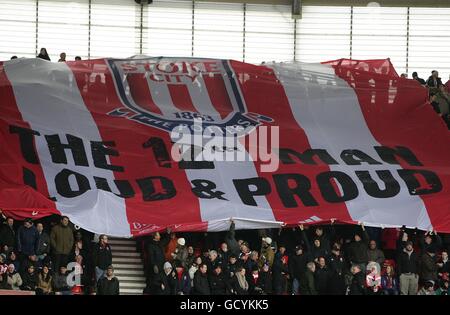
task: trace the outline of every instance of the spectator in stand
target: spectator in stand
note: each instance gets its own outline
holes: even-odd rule
[[[110,245],[108,243],[108,239],[105,234],[100,235],[98,244],[95,245],[93,251],[93,261],[95,269],[95,273],[96,281],[98,282],[100,278],[104,277],[106,273],[107,268],[112,264],[112,254]]]
[[[49,235],[45,232],[44,231],[44,227],[42,223],[38,223],[37,222],[36,227],[38,234],[39,239],[38,240],[38,246],[36,252],[38,266],[41,267],[42,264],[48,262],[49,258],[50,250],[50,239]]]
[[[371,240],[369,243],[369,249],[367,250],[368,260],[370,262],[375,262],[379,264],[380,266],[383,265],[383,264],[385,260],[385,256],[382,250],[381,250],[377,248],[377,244],[375,240]]]
[[[384,295],[399,295],[399,287],[397,278],[395,275],[394,268],[391,267],[393,266],[387,265],[385,269],[384,275],[382,275],[381,280],[381,288]]]
[[[208,279],[208,266],[204,263],[202,263],[199,267],[198,271],[195,273],[193,283],[194,283],[193,290],[193,294],[196,295],[209,295],[211,294],[210,285]]]
[[[417,294],[418,295],[436,295],[434,289],[435,282],[431,280],[427,281],[426,281],[424,285]]]
[[[20,290],[20,286],[23,284],[22,279],[20,275],[15,268],[14,264],[10,264],[7,269],[7,271],[5,275],[3,275],[7,277],[7,289],[12,290]]]
[[[436,255],[433,248],[429,247],[426,251],[426,252],[421,255],[420,262],[420,279],[425,282],[430,280],[435,282],[436,283],[437,282],[438,272],[438,266],[436,260]]]
[[[308,262],[306,266],[306,272],[304,273],[304,277],[301,278],[300,285],[300,291],[301,295],[317,295],[318,293],[316,289],[315,279],[314,275],[316,270],[316,266],[314,262]]]
[[[328,256],[328,252],[327,247],[330,247],[320,241],[327,238],[315,235],[315,236],[312,243],[310,241],[304,229],[304,225],[299,225],[299,227],[301,231],[302,238],[307,248],[310,257],[314,262],[318,263],[319,256],[320,257],[324,257]],[[321,230],[316,229],[316,234],[317,233],[317,231],[323,231]]]
[[[88,256],[87,253],[87,251],[82,247],[84,247],[83,242],[82,240],[78,240],[74,242],[73,249],[72,249],[69,255],[69,260],[70,262],[74,262],[76,257],[80,255],[84,258]],[[112,263],[108,263],[105,267],[105,268],[111,264]],[[96,244],[95,246],[94,244],[94,249],[95,249],[98,244]],[[99,240],[100,242],[100,237]]]
[[[27,264],[27,259],[33,262],[37,262],[37,258],[36,253],[38,248],[39,242],[39,234],[36,227],[33,225],[33,221],[29,218],[24,220],[24,224],[18,228],[17,235],[17,250],[19,254],[21,265],[26,266]]]
[[[246,271],[244,267],[239,267],[236,271],[232,279],[230,284],[232,289],[232,293],[236,295],[248,295],[249,293],[249,286],[248,282],[246,278]]]
[[[191,288],[193,285],[193,281],[195,274],[199,268],[199,267],[202,263],[202,258],[199,256],[197,256],[194,260],[194,261],[191,265],[189,269],[189,276],[191,280]]]
[[[196,257],[195,255],[193,246],[189,246],[188,245],[187,250],[188,255],[186,261],[187,268],[189,268],[192,264],[194,261]]]
[[[53,227],[51,231],[50,238],[50,242],[52,250],[53,256],[53,266],[55,270],[59,270],[60,265],[67,265],[68,258],[74,242],[73,233],[72,229],[69,226],[69,219],[67,216],[63,216],[60,221],[60,224]]]
[[[450,262],[448,258],[448,253],[445,249],[441,254],[441,260],[437,263],[438,269],[438,276],[441,277],[446,273],[449,274],[450,272]]]
[[[119,295],[120,291],[119,286],[119,281],[114,275],[114,269],[112,265],[111,265],[107,267],[106,272],[106,276],[102,278],[98,281],[97,288],[97,295]]]
[[[297,245],[295,249],[295,254],[290,257],[289,262],[289,273],[292,280],[292,294],[295,295],[299,293],[300,283],[303,277],[306,270],[306,265],[310,260],[308,255],[304,253],[302,245]]]
[[[448,276],[444,279],[442,279],[440,287],[436,290],[436,295],[450,295],[449,280]]]
[[[351,272],[353,276],[349,287],[349,291],[348,294],[351,295],[365,295],[366,293],[366,285],[365,276],[363,272],[360,267],[360,264],[354,264],[351,268]]]
[[[407,73],[402,73],[401,76],[401,78],[406,78],[407,80],[408,76]]]
[[[403,295],[416,295],[418,288],[418,280],[419,262],[417,254],[414,252],[413,245],[412,241],[407,241],[405,246],[397,259],[398,268],[398,272],[400,276],[400,293]]]
[[[169,238],[160,239],[162,238],[159,232],[155,232],[150,240],[146,246],[147,258],[148,259],[147,266],[147,282],[149,286],[152,281],[152,278],[159,274],[159,273],[163,271],[163,267],[165,260],[164,253],[164,249],[169,241]]]
[[[221,243],[219,251],[218,250],[219,260],[224,264],[226,264],[229,260],[230,253],[228,249],[228,246],[226,242],[222,242],[224,243]]]
[[[23,270],[20,268],[21,266],[20,262],[15,251],[10,251],[9,254],[9,256],[7,260],[7,264],[13,264],[15,266],[15,270]]]
[[[288,257],[286,254],[286,249],[284,245],[280,243],[277,253],[275,254],[274,261],[272,268],[273,292],[274,294],[279,295],[287,293],[287,281],[289,276],[288,261]]]
[[[83,59],[79,56],[76,56],[75,59],[75,61],[80,61]]]
[[[14,250],[16,243],[16,235],[14,227],[14,219],[10,217],[7,217],[5,223],[4,221],[0,229],[0,243],[3,254],[4,252],[7,256],[9,252],[9,251]]]
[[[182,264],[183,268],[187,268],[187,261],[188,253],[187,249],[185,245],[185,239],[183,238],[178,238],[177,242],[177,246],[175,250],[172,254],[171,256],[172,256],[173,261],[177,260]]]
[[[208,268],[208,275],[212,275],[214,271],[217,266],[222,264],[223,263],[219,260],[217,251],[213,250],[210,250],[209,253],[208,257],[205,261],[206,264]]]
[[[228,282],[228,280],[226,276],[222,271],[222,264],[217,264],[211,275],[209,280],[211,288],[211,294],[214,295],[225,295],[230,293],[231,292],[231,288]]]
[[[169,262],[165,262],[163,267],[166,286],[165,294],[168,295],[175,295],[175,292],[177,283],[176,274],[171,263]]]
[[[46,49],[47,48],[41,48],[39,55],[36,57],[38,58],[45,59],[43,60],[51,61]]]
[[[174,260],[175,271],[176,275],[176,279],[175,294],[178,295],[189,295],[191,290],[191,281],[188,273],[180,261],[176,260]]]
[[[64,52],[63,51],[60,55],[60,60],[59,58],[58,62],[66,62],[66,53]]]
[[[433,70],[431,75],[428,79],[426,83],[429,88],[440,88],[441,85],[442,87],[442,82],[438,72],[439,71]]]
[[[62,265],[61,265],[58,273],[53,276],[53,283],[52,285],[54,290],[56,294],[61,295],[70,295],[72,294],[70,286],[69,286],[67,281],[68,277],[68,272],[66,266]]]
[[[176,248],[178,244],[178,238],[177,238],[175,233],[169,233],[169,241],[166,246],[165,251],[165,261],[167,261],[172,262],[173,260],[172,253],[175,252]]]
[[[346,263],[344,257],[341,255],[340,244],[334,244],[329,257],[329,269],[330,273],[329,282],[329,291],[328,291],[330,295],[343,295],[346,293],[345,274],[345,269]]]
[[[36,290],[36,294],[39,295],[46,295],[53,294],[52,280],[52,276],[50,274],[48,265],[44,265],[41,271],[38,276],[38,282]]]
[[[26,272],[22,273],[21,278],[22,276],[22,285],[20,288],[21,290],[30,291],[35,291],[38,283],[38,276],[35,271],[35,268],[33,264],[29,264],[28,268],[27,268]]]
[[[242,265],[241,261],[237,259],[237,257],[233,254],[231,255],[230,255],[228,264],[227,265],[227,271],[229,275],[229,278],[232,278],[236,272],[238,268],[240,268]]]
[[[426,85],[426,81],[423,79],[419,77],[417,72],[413,72],[412,75],[413,79],[417,81],[422,85]]]
[[[369,240],[369,237],[366,231],[363,223],[360,223],[361,228],[361,232],[356,232],[354,236],[354,240],[348,247],[348,254],[349,260],[352,265],[359,264],[360,270],[366,270],[366,265],[368,261],[367,248]]]
[[[240,250],[240,245],[237,241],[235,237],[235,224],[233,220],[231,218],[230,222],[231,222],[229,231],[228,232],[226,236],[226,242],[231,255],[232,254],[236,256],[236,257],[239,256]]]
[[[258,251],[251,251],[249,259],[247,259],[246,264],[245,262],[244,266],[246,269],[246,274],[249,275],[250,275],[252,271],[254,266],[259,267],[260,262],[259,255]]]
[[[419,243],[421,251],[422,254],[427,252],[429,251],[433,253],[435,253],[442,248],[442,240],[440,236],[436,233],[431,232],[426,232],[423,236],[419,238]],[[435,238],[435,240],[433,240],[433,234],[434,234]]]
[[[10,60],[18,59],[19,58],[15,55],[11,57]]]
[[[319,295],[327,295],[328,293],[328,289],[329,283],[330,273],[327,266],[326,265],[326,261],[325,257],[319,257],[318,262],[315,273],[315,278],[316,288],[318,292]]]
[[[263,239],[262,237],[261,253],[259,261],[259,265],[260,269],[264,264],[268,263],[269,267],[272,267],[274,259],[275,254],[271,246],[273,240],[269,237],[264,237]]]

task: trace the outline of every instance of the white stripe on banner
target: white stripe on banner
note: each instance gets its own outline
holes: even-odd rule
[[[377,158],[377,154],[373,147],[380,145],[372,135],[366,123],[354,89],[343,80],[335,75],[335,71],[331,66],[319,64],[297,64],[276,64],[272,66],[278,78],[282,83],[289,101],[293,115],[298,124],[305,132],[312,148],[326,149],[339,163],[339,165],[330,165],[331,171],[342,171],[349,175],[358,186],[359,195],[356,199],[346,202],[347,209],[353,220],[363,222],[367,225],[378,226],[375,222],[384,223],[383,226],[407,226],[427,230],[431,228],[431,223],[425,206],[420,196],[411,196],[404,182],[399,176],[397,172],[400,166],[386,164],[378,165],[369,165],[365,163],[360,166],[347,166],[340,158],[341,152],[346,149],[356,149],[368,154],[372,157]],[[356,170],[368,170],[375,181],[384,189],[385,186],[374,171],[379,170],[390,170],[396,180],[400,183],[401,189],[400,193],[394,197],[386,199],[372,197],[366,194],[362,184],[355,174]],[[316,78],[317,82],[311,82],[311,78]]]
[[[105,178],[113,188],[114,172],[94,167],[89,141],[102,141],[99,131],[91,114],[85,105],[78,89],[72,72],[65,63],[54,63],[45,61],[41,59],[20,59],[19,62],[9,62],[5,64],[5,70],[13,88],[18,108],[22,115],[24,120],[30,124],[31,128],[40,132],[41,136],[35,137],[37,150],[50,195],[57,198],[56,205],[58,210],[69,217],[73,223],[93,232],[126,237],[131,235],[129,224],[127,220],[125,203],[123,199],[109,192],[95,189],[94,176]],[[87,155],[89,166],[76,166],[70,150],[66,149],[67,164],[56,164],[52,161],[47,143],[43,135],[58,134],[62,143],[67,143],[66,133],[82,138]],[[89,179],[91,189],[78,197],[66,198],[58,194],[55,184],[55,177],[64,167],[84,175]],[[78,188],[74,177],[70,175],[69,179],[71,187]]]
[[[169,89],[167,84],[156,82],[150,79],[148,75],[146,75],[146,80],[149,86],[151,96],[155,104],[160,110],[162,112],[163,116],[169,119],[173,119],[175,113],[181,111],[173,104],[172,99],[170,95]],[[128,82],[125,83],[128,84]]]
[[[213,117],[214,120],[220,120],[220,114],[215,108],[210,99],[206,84],[200,73],[192,83],[191,79],[186,81],[186,85],[191,96],[192,102],[195,108],[199,113],[208,115]]]

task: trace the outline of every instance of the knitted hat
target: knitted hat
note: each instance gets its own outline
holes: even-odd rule
[[[178,238],[177,243],[178,245],[183,246],[185,245],[185,239],[183,238]]]

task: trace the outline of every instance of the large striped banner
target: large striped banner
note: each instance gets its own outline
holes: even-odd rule
[[[18,219],[27,217],[38,218],[52,214],[65,214],[76,224],[93,232],[119,236],[143,235],[169,227],[174,231],[220,231],[228,229],[231,217],[239,228],[266,228],[335,221],[345,223],[363,222],[369,226],[393,227],[404,225],[421,229],[450,232],[450,140],[448,130],[427,101],[427,91],[415,81],[399,77],[389,60],[338,60],[321,64],[277,63],[258,66],[229,60],[186,58],[154,58],[142,57],[129,59],[106,59],[61,63],[53,63],[38,59],[18,59],[0,63],[0,210]],[[185,136],[194,141],[190,144],[179,140]],[[216,152],[224,155],[223,159],[211,158]],[[205,149],[212,138],[215,145]],[[222,145],[218,139],[232,140]]]

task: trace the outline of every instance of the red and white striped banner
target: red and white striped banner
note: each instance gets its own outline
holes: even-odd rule
[[[450,233],[450,139],[448,130],[427,101],[427,91],[415,81],[399,77],[388,60],[338,60],[321,64],[278,63],[259,66],[227,60],[184,58],[143,58],[107,59],[61,63],[53,63],[38,59],[18,59],[0,63],[0,209],[16,218],[39,218],[53,213],[66,215],[76,224],[93,232],[119,236],[141,235],[170,227],[175,231],[219,231],[228,229],[232,217],[238,229],[278,227],[283,224],[292,225],[336,221],[349,223],[362,222],[370,226],[405,226]],[[239,135],[232,149],[241,154],[242,159],[178,161],[171,152],[177,152],[173,131],[178,125],[195,132],[199,120],[202,130],[246,127],[250,132]],[[277,168],[267,171],[267,162],[258,153],[261,148],[276,158]],[[270,141],[261,142],[263,129],[271,132]]]

